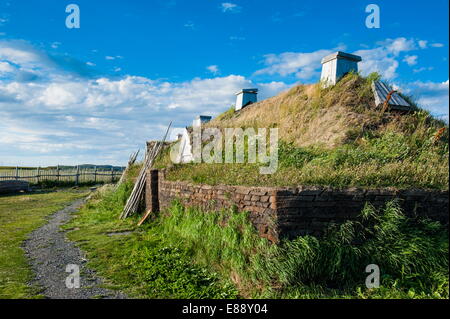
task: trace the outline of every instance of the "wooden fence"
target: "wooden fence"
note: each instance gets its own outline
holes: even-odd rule
[[[35,184],[46,181],[63,182],[73,182],[75,185],[89,182],[99,183],[104,182],[114,182],[119,179],[123,172],[123,168],[118,168],[104,169],[95,167],[89,168],[77,166],[71,167],[66,166],[62,167],[56,166],[58,167],[36,168],[23,168],[19,167],[13,168],[4,168],[0,167],[0,180],[24,180]]]

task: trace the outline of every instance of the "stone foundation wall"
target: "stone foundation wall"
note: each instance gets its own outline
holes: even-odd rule
[[[299,235],[311,234],[320,236],[331,223],[341,223],[347,220],[355,220],[368,201],[376,207],[382,207],[387,201],[398,198],[405,213],[411,215],[415,214],[423,216],[448,224],[448,191],[404,190],[400,191],[393,189],[368,189],[354,188],[342,189],[311,187],[283,188],[275,187],[253,187],[221,185],[217,186],[205,185],[179,181],[166,181],[164,171],[151,170],[147,175],[146,196],[147,209],[158,210],[167,208],[175,199],[180,200],[185,206],[195,206],[207,210],[214,210],[235,207],[240,211],[248,211],[250,220],[256,228],[261,236],[275,242],[282,238],[293,238]]]

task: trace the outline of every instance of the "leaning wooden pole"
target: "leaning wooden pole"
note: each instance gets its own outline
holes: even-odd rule
[[[117,184],[116,183],[116,188],[118,188],[123,182],[127,173],[130,168],[135,162],[140,151],[140,150],[137,151],[132,153],[129,158],[127,165],[127,166],[123,172]]]
[[[149,153],[147,149],[147,151],[144,160],[144,162],[134,186],[130,196],[127,201],[123,211],[120,216],[121,220],[127,218],[128,216],[137,212],[140,203],[144,194],[144,189],[145,187],[147,170],[151,168],[155,159],[156,159],[164,144],[171,126],[172,122],[170,122],[167,129],[162,141],[160,142],[156,142],[151,151]]]

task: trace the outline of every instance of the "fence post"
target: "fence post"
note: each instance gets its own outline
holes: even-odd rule
[[[115,182],[114,181],[114,169],[115,168],[111,167],[111,183]]]
[[[38,165],[36,178],[37,184],[39,184],[40,180],[40,168]]]
[[[98,183],[97,182],[97,166],[94,166],[94,184]]]
[[[60,169],[58,164],[57,166],[57,180],[59,183],[60,179]]]
[[[16,166],[15,173],[15,179],[18,180],[19,179],[18,166]]]
[[[79,181],[79,165],[77,165],[76,168],[76,174],[75,181],[75,185],[78,185]]]

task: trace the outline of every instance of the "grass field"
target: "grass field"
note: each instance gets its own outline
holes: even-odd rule
[[[87,253],[89,264],[102,277],[107,288],[120,290],[135,298],[381,298],[448,298],[448,231],[438,223],[427,220],[406,218],[394,201],[390,203],[383,210],[377,211],[368,206],[362,213],[360,222],[348,222],[338,227],[331,228],[323,238],[304,236],[274,245],[259,236],[244,213],[232,210],[209,212],[183,207],[175,202],[168,210],[153,216],[145,225],[137,226],[140,215],[119,221],[118,217],[132,189],[132,177],[117,189],[107,185],[102,187],[63,229],[69,230],[68,237]],[[40,298],[39,289],[28,285],[32,275],[21,246],[28,234],[45,223],[46,217],[78,198],[86,196],[87,190],[62,190],[55,192],[0,197],[0,298]],[[381,287],[377,289],[366,289],[364,267],[369,264],[378,264],[381,270]]]
[[[28,194],[4,196],[0,196],[0,299],[8,298],[30,298],[39,297],[39,291],[37,287],[30,287],[28,283],[32,277],[32,274],[23,251],[22,245],[28,234],[45,223],[46,217],[62,208],[71,202],[86,195],[88,190],[61,190],[59,191],[50,191],[46,193]]]
[[[117,220],[133,184],[129,182],[117,190],[105,189],[94,197],[65,228],[73,230],[68,233],[69,238],[78,242],[82,249],[87,252],[89,263],[107,282],[109,287],[125,291],[129,296],[139,298],[448,298],[448,232],[439,224],[431,221],[406,218],[394,202],[388,204],[384,210],[376,211],[369,206],[362,213],[362,223],[349,222],[329,231],[328,235],[320,239],[308,236],[285,242],[279,246],[270,244],[266,239],[260,238],[248,220],[246,214],[232,210],[219,212],[203,212],[196,209],[187,209],[175,203],[171,208],[140,227],[136,226],[140,216],[134,216],[126,220]],[[364,284],[366,266],[373,263],[379,265],[381,270],[381,287],[377,289],[367,289]]]

